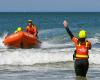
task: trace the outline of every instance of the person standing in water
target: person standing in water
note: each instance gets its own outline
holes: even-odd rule
[[[73,35],[68,26],[68,23],[65,19],[63,23],[64,25],[64,27],[69,35],[72,41],[74,42],[76,50],[75,50],[73,55],[74,63],[75,72],[76,76],[86,77],[87,72],[89,67],[89,60],[88,62],[89,55],[89,51],[91,48],[91,42],[87,40],[86,39],[87,35],[85,30],[80,30],[79,34],[79,38],[77,38]]]

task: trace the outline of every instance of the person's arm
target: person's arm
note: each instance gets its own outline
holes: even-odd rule
[[[26,32],[28,32],[28,25],[26,28]]]
[[[35,34],[34,32],[34,36],[38,37],[37,36],[38,32],[37,30],[37,27],[35,25],[34,28],[33,27]]]
[[[74,36],[68,27],[68,23],[65,19],[63,23],[64,25],[64,27],[72,40],[73,36],[74,38]]]

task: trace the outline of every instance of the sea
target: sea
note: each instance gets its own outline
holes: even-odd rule
[[[0,15],[0,80],[100,80],[100,13],[98,12],[1,12]],[[78,32],[83,29],[87,31],[87,40],[91,41],[92,45],[92,49],[89,52],[89,69],[86,78],[80,78],[75,76],[74,67],[73,55],[75,48],[75,47],[69,36],[63,26],[63,21],[66,20],[67,20],[69,24],[69,27],[72,32],[74,35],[74,36],[78,37]],[[27,20],[31,20],[29,19],[33,20],[33,23],[37,26],[39,39],[41,42],[41,46],[40,48],[22,49],[8,49],[3,43],[4,38],[9,34],[12,34],[18,27],[22,27],[24,32],[27,25]]]

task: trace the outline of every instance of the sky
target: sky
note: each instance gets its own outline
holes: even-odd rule
[[[100,12],[100,0],[0,0],[0,12]]]

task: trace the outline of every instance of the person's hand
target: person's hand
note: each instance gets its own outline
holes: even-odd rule
[[[65,29],[66,28],[68,27],[68,23],[65,19],[63,23]]]

